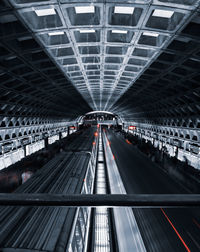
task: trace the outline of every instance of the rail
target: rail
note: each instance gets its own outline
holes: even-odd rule
[[[19,193],[12,194],[8,193],[0,193],[0,205],[3,206],[7,205],[12,206],[56,206],[79,207],[100,207],[104,206],[109,207],[147,207],[200,207],[200,195],[198,194],[160,194],[125,194],[106,194],[73,194],[69,195],[55,194],[49,194],[43,193],[39,194]]]

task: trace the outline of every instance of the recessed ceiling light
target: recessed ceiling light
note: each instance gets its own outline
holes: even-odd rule
[[[63,35],[64,35],[64,32],[62,31],[59,31],[55,32],[51,32],[47,34],[50,36]]]
[[[144,37],[145,36],[158,37],[160,35],[158,33],[148,32],[143,32]]]
[[[200,62],[200,59],[196,58],[189,58],[194,61]]]
[[[90,13],[94,13],[95,12],[94,7],[95,6],[91,5],[89,6],[76,6],[75,9],[76,14]]]
[[[177,37],[176,40],[187,43],[192,40],[190,39],[192,38],[185,37]]]
[[[56,15],[55,9],[51,8],[47,9],[43,9],[35,10],[36,15],[39,16],[45,16],[52,15]]]
[[[32,39],[34,37],[30,36],[22,36],[24,37],[20,37],[16,40],[20,41],[23,41]]]
[[[112,30],[112,33],[125,34],[127,34],[128,31],[122,30]]]
[[[167,18],[171,18],[174,13],[174,11],[163,10],[159,9],[155,9],[152,15],[152,16],[159,17]]]
[[[115,6],[114,11],[114,13],[119,14],[133,14],[134,8],[135,7],[123,6]]]
[[[80,33],[94,33],[96,31],[93,29],[86,29],[82,30],[79,30]]]
[[[5,59],[7,60],[11,60],[16,58],[18,57],[14,55],[6,58]]]
[[[8,15],[1,15],[0,20],[0,22],[1,24],[13,22],[17,20],[17,19],[14,15],[10,14],[6,14]]]

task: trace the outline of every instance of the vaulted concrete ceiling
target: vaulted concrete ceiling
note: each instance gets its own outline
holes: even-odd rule
[[[160,116],[183,116],[188,114],[196,116],[200,111],[199,79],[200,53],[200,0],[149,0],[109,1],[39,0],[11,0],[1,2],[0,31],[1,42],[0,49],[0,60],[1,98],[2,104],[0,113],[15,113],[29,115],[71,116],[81,114],[90,110],[108,110],[123,115],[125,119],[140,118],[152,118]]]

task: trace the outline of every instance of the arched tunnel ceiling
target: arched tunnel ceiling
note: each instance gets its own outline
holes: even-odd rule
[[[200,8],[200,0],[157,0],[109,1],[39,0],[10,0],[0,2],[0,115],[8,115],[55,116],[72,118],[92,110],[108,110],[121,115],[126,119],[143,118],[197,116],[200,111]]]

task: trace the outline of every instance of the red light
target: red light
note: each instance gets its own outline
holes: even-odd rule
[[[132,144],[131,143],[127,138],[126,141],[128,144]]]
[[[161,207],[161,210],[167,220],[174,230],[178,237],[181,241],[184,246],[188,252],[192,252],[191,251],[186,244],[180,235],[171,221],[163,209]]]
[[[101,125],[97,124],[97,128],[101,127],[99,126]]]
[[[94,135],[96,138],[98,136],[98,132],[95,132]]]
[[[115,157],[113,153],[113,158],[115,161]]]
[[[136,130],[136,126],[129,126],[128,129],[131,130]]]
[[[94,141],[93,144],[94,145],[97,143]]]

